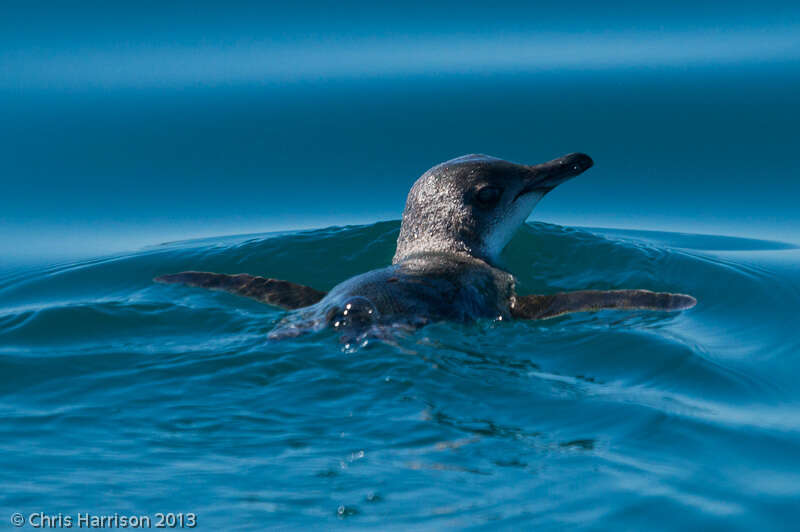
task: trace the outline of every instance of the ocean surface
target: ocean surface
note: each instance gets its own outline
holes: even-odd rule
[[[400,222],[363,225],[174,242],[130,252],[47,265],[11,265],[0,272],[0,517],[13,513],[153,515],[157,512],[195,513],[200,530],[253,530],[270,528],[420,530],[473,526],[486,529],[737,530],[796,530],[800,500],[800,248],[780,242],[720,236],[531,224],[523,227],[503,254],[504,265],[517,277],[521,294],[581,289],[643,288],[692,294],[700,303],[684,313],[630,312],[581,313],[539,322],[440,323],[384,341],[347,349],[330,330],[274,342],[266,337],[285,312],[229,294],[152,283],[153,276],[189,269],[267,275],[327,289],[356,274],[390,262]]]
[[[29,530],[31,514],[77,519],[77,515],[195,514],[200,530],[438,530],[443,529],[796,530],[800,505],[800,146],[800,3],[781,0],[706,2],[491,2],[302,2],[68,2],[4,0],[0,4],[0,531],[17,511]],[[324,289],[391,260],[407,191],[417,177],[441,161],[476,152],[533,165],[577,150],[593,157],[594,168],[550,193],[503,254],[523,294],[579,289],[643,288],[689,293],[700,303],[685,313],[613,312],[568,315],[547,321],[433,325],[390,341],[347,346],[330,330],[275,342],[267,338],[284,311],[227,294],[151,282],[158,275],[190,269],[273,276]]]

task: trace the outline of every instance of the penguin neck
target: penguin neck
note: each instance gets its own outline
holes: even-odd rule
[[[456,242],[451,242],[452,245],[447,244],[431,246],[400,246],[399,244],[392,261],[392,265],[420,261],[428,261],[433,260],[457,263],[467,263],[482,267],[498,268],[494,260],[490,260],[478,254],[473,253],[466,245],[460,245]]]

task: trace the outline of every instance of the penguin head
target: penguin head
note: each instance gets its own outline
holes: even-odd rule
[[[542,164],[523,165],[484,155],[475,154],[463,156],[440,164],[425,172],[413,185],[408,195],[402,221],[401,229],[393,262],[397,263],[410,256],[425,253],[450,252],[469,254],[492,264],[544,195],[560,184],[582,173],[593,165],[592,159],[583,153],[573,153]]]

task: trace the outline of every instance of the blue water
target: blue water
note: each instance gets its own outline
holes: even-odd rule
[[[540,223],[525,225],[502,255],[507,268],[518,276],[520,293],[592,288],[640,288],[685,292],[698,297],[698,306],[683,313],[615,312],[577,314],[539,322],[438,324],[398,337],[396,344],[377,342],[349,351],[328,331],[275,342],[266,335],[284,314],[281,310],[227,294],[150,282],[155,275],[189,269],[270,275],[328,289],[348,277],[390,262],[400,224],[394,221],[365,225],[175,242],[128,253],[48,266],[7,268],[0,278],[0,507],[3,519],[12,512],[153,514],[157,512],[195,512],[201,529],[332,528],[433,529],[452,527],[754,530],[793,528],[800,497],[800,342],[796,331],[800,292],[800,248],[779,242],[719,236],[569,227]]]
[[[491,2],[303,2],[69,2],[3,0],[0,14],[0,524],[14,512],[125,514],[196,512],[200,529],[443,529],[472,525],[489,529],[793,529],[800,506],[800,343],[797,328],[800,297],[800,160],[797,156],[800,95],[800,3],[779,0],[708,2]],[[351,276],[389,263],[398,229],[398,219],[413,180],[437,163],[474,151],[529,164],[577,151],[591,155],[596,166],[550,193],[503,254],[523,293],[592,288],[644,288],[692,293],[698,306],[678,315],[643,312],[578,314],[541,322],[437,324],[388,342],[347,349],[331,331],[275,342],[266,337],[283,312],[226,294],[151,283],[153,276],[189,269],[263,274],[326,289]]]
[[[580,150],[596,161],[592,171],[560,187],[536,208],[535,219],[565,225],[620,227],[737,235],[800,242],[800,159],[796,158],[800,105],[800,5],[796,2],[624,2],[616,8],[585,0],[569,3],[494,2],[491,6],[409,1],[397,4],[314,2],[298,6],[251,3],[78,2],[41,8],[38,2],[5,0],[0,12],[0,249],[14,249],[0,264],[97,256],[165,240],[362,223],[399,218],[411,183],[432,165],[469,153],[483,153],[530,165]]]

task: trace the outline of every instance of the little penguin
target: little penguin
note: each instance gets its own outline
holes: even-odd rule
[[[416,181],[408,194],[392,265],[355,276],[337,285],[329,293],[288,281],[250,275],[190,271],[157,277],[155,281],[226,291],[297,312],[273,330],[272,337],[294,336],[307,331],[330,327],[352,336],[387,326],[414,329],[436,321],[469,322],[482,319],[546,319],[569,313],[608,309],[631,310],[679,311],[693,307],[697,301],[689,295],[641,290],[585,290],[544,295],[520,295],[515,292],[515,278],[498,264],[499,255],[542,198],[560,184],[588,170],[594,164],[590,157],[581,153],[573,153],[541,164],[524,165],[481,154],[465,155],[434,166]]]

